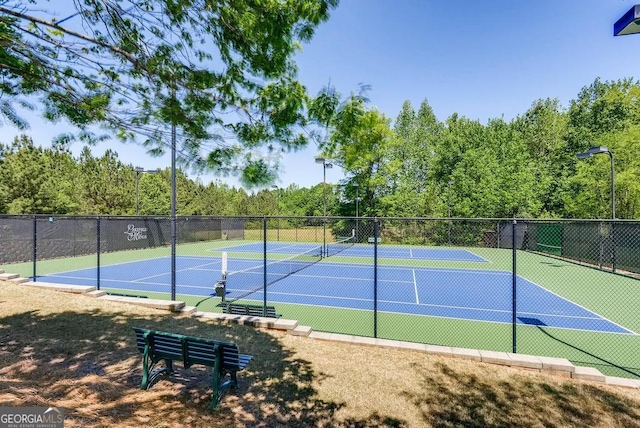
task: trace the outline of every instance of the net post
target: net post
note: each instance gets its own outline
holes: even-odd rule
[[[226,286],[228,270],[228,256],[226,251],[221,253],[221,279],[216,283],[215,288],[215,292],[216,296],[221,297],[221,302],[225,302],[226,292]]]
[[[221,273],[223,277],[227,277],[226,276],[228,272],[228,253],[225,251],[221,253]]]

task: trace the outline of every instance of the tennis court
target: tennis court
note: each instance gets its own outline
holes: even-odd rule
[[[373,310],[376,297],[378,312],[501,323],[512,323],[512,295],[513,277],[511,272],[482,269],[431,268],[416,266],[378,266],[376,273],[368,263],[335,263],[330,256],[318,262],[301,261],[297,259],[270,260],[267,265],[267,289],[269,305],[281,303],[318,307],[340,308],[359,311]],[[521,276],[516,276],[518,324],[620,334],[636,333],[548,290]],[[171,280],[169,257],[159,257],[153,259],[127,262],[101,267],[100,278],[103,289],[125,293],[151,293],[166,289]],[[221,300],[214,295],[214,286],[221,277],[222,261],[217,254],[210,257],[180,256],[176,258],[176,291],[178,295],[193,296]],[[227,298],[262,302],[265,277],[262,260],[234,257],[228,259]],[[381,248],[381,257],[404,257],[409,253],[414,259],[459,260],[488,263],[485,259],[463,249],[433,249]],[[97,273],[95,267],[60,272],[39,277],[37,281],[85,285],[95,283]],[[339,256],[363,257],[372,255],[372,246],[357,245],[345,249]],[[235,254],[262,250],[260,243],[214,249],[231,251]],[[286,245],[273,246],[273,252],[290,253],[296,251],[309,252],[307,244]],[[377,289],[373,288],[376,274]]]

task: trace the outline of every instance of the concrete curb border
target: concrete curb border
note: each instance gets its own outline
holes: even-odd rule
[[[196,307],[187,307],[184,302],[110,295],[103,291],[96,290],[96,287],[38,282],[33,282],[14,274],[10,274],[0,271],[0,279],[6,280],[25,286],[37,287],[76,294],[84,294],[91,297],[175,312],[182,315],[216,320],[224,322],[282,331],[292,335],[316,340],[337,342],[350,344],[412,350],[440,356],[444,356],[518,368],[579,380],[621,387],[640,389],[640,379],[635,379],[606,376],[596,369],[591,367],[575,366],[567,359],[484,350],[470,349],[392,340],[313,331],[310,326],[299,326],[297,320],[289,320],[198,311]]]

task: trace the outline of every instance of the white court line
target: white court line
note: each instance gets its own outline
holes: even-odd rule
[[[316,297],[325,300],[348,301],[373,302],[373,299],[367,298],[336,296],[302,293],[296,293],[277,291],[271,291],[270,294],[275,295],[307,297]],[[432,304],[425,304],[423,303],[418,306],[427,307],[453,309],[457,309],[474,312],[495,313],[511,313],[511,310],[507,310],[461,306]],[[622,326],[618,326],[627,333],[563,327],[555,326],[551,325],[546,328],[593,332],[601,332],[609,334],[637,335],[639,334]],[[602,317],[597,318],[549,314],[542,313],[538,314],[529,312],[520,312],[519,315],[541,315],[561,319],[565,318],[595,320],[607,322],[617,325]],[[409,313],[409,315],[424,316],[445,319],[457,319],[469,321],[475,321],[505,324],[511,324],[507,322],[450,316]],[[379,299],[378,303],[387,303],[395,305],[414,305],[416,304],[404,301],[396,301]],[[284,301],[282,302],[274,301],[274,303],[288,303],[325,308],[328,306],[305,303],[293,303]],[[386,313],[394,313],[407,315],[407,312],[391,311],[382,311]],[[346,308],[350,310],[372,310],[370,309]],[[344,306],[338,305],[337,307],[344,308]]]
[[[251,244],[243,244],[218,248],[213,248],[206,251],[213,252],[219,252],[223,251],[234,252],[234,248],[236,252],[262,252],[262,247],[256,251],[251,250],[245,251],[239,251],[236,249],[243,247],[255,245],[250,243]],[[279,247],[269,248],[268,251],[272,251],[277,252],[284,249],[293,248],[303,246],[309,246],[308,251],[319,246],[309,243],[290,243],[292,244],[277,246]],[[269,244],[274,245],[273,242]]]
[[[418,288],[417,283],[415,269],[412,269],[413,281],[415,293],[416,301],[417,304],[420,304],[418,292]]]
[[[467,252],[481,259],[482,260],[487,263],[494,263],[489,260],[481,256],[470,250],[466,249],[462,249],[462,250]]]
[[[519,276],[519,278],[571,304],[581,308],[595,316],[593,318],[568,315],[558,315],[541,313],[539,314],[531,313],[533,315],[542,315],[559,318],[573,318],[598,319],[612,324],[637,336],[638,333],[593,311],[546,288],[528,279]],[[416,301],[418,305],[433,306],[440,306],[436,305],[420,304],[417,292],[417,281],[415,275],[415,270],[435,272],[461,272],[475,274],[485,274],[502,276],[503,275],[512,275],[512,272],[502,271],[450,268],[426,268],[420,268],[412,269],[414,278],[413,282],[416,293]],[[82,280],[95,280],[95,277],[77,277],[53,273],[46,276]],[[135,263],[145,262],[156,259],[146,259],[142,260],[135,260],[100,266],[107,267],[120,266]],[[321,278],[357,281],[366,281],[371,279],[324,276]],[[378,269],[390,270],[403,270],[410,269],[410,267],[400,266],[382,266]],[[142,284],[144,280],[159,276],[170,274],[170,272],[166,272],[161,274],[133,280],[128,282]],[[478,308],[460,307],[462,309],[482,311],[492,311],[501,312],[498,310],[491,310]],[[81,268],[64,272],[69,273],[90,269],[97,269],[93,267]],[[191,256],[178,256],[179,258],[188,259],[201,259],[205,257]],[[214,260],[199,266],[209,266],[218,264],[219,260]],[[118,282],[127,280],[120,280],[101,278],[101,282]],[[385,282],[406,284],[410,281],[382,280]],[[331,263],[323,264],[324,267],[335,266],[344,266],[343,264]],[[181,272],[191,270],[199,270],[198,266],[178,270]],[[318,278],[318,275],[302,275],[298,274],[299,277],[309,277]],[[367,269],[372,268],[369,266],[354,266],[352,267]],[[210,287],[186,286],[183,287],[194,288],[203,288],[207,289]],[[165,285],[167,284],[154,283],[150,282],[149,285]],[[255,267],[236,272],[240,272],[255,269]],[[391,303],[414,304],[405,302],[393,302]],[[162,256],[157,259],[165,259],[169,256]],[[519,312],[520,315],[525,315],[530,313]],[[332,296],[323,296],[329,298]]]
[[[561,295],[537,283],[525,278],[518,275],[518,278],[522,279],[552,295],[556,296],[558,298],[576,306],[588,312],[594,314],[598,318],[606,321],[620,328],[631,332],[635,335],[638,335],[638,333],[616,322],[593,311],[588,308],[569,299],[564,297]]]
[[[154,275],[144,277],[140,278],[130,281],[130,282],[135,283],[140,283],[145,280],[162,276],[169,274],[171,274],[171,271],[167,272],[165,270],[165,272]],[[181,269],[176,269],[176,273],[179,272],[183,272],[191,270],[196,270],[196,268],[204,267],[205,266],[209,266],[213,264],[217,264],[217,262],[209,262],[204,264],[196,266],[189,267]],[[212,269],[206,269],[209,270],[216,272]]]

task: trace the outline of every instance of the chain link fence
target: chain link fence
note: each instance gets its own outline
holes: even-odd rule
[[[442,345],[568,358],[576,364],[597,367],[604,374],[640,378],[640,317],[636,316],[640,301],[640,221],[564,220],[301,217],[177,217],[174,240],[171,217],[0,216],[0,268],[38,281],[92,285],[110,293],[182,300],[204,311],[254,310],[254,314],[282,316],[321,331]]]

